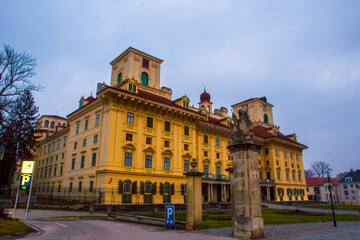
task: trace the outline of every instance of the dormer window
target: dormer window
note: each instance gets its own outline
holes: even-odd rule
[[[129,84],[129,86],[128,90],[134,92],[136,92],[136,85],[132,84]]]
[[[345,180],[347,182],[352,182],[352,177],[346,177]]]
[[[149,69],[149,60],[144,58],[142,60],[142,68]]]
[[[184,108],[188,108],[189,107],[189,103],[187,101],[183,101],[183,106]]]

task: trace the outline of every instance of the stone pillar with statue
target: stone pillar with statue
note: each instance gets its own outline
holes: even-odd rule
[[[198,171],[195,167],[199,164],[194,159],[190,164],[192,168],[189,172],[183,174],[187,176],[187,192],[186,205],[187,211],[186,230],[198,230],[202,228],[202,177],[203,173]]]
[[[264,226],[261,209],[261,195],[259,182],[258,159],[258,151],[261,146],[257,144],[253,141],[254,134],[252,130],[252,125],[249,119],[247,112],[240,110],[238,118],[234,113],[233,115],[231,127],[232,135],[232,143],[228,148],[233,155],[233,168],[227,169],[230,173],[231,198],[232,212],[232,234],[234,237],[245,238],[264,238],[265,236]]]

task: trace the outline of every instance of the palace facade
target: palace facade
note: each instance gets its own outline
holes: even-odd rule
[[[166,87],[160,87],[160,71],[162,60],[130,47],[110,63],[112,68],[110,85],[98,84],[96,97],[80,98],[79,108],[65,118],[57,116],[45,115],[40,118],[37,124],[40,143],[37,153],[37,160],[34,182],[34,193],[39,197],[58,197],[90,200],[105,204],[136,203],[184,203],[186,199],[186,178],[183,174],[191,169],[190,162],[195,158],[198,163],[198,170],[204,172],[203,181],[203,202],[228,202],[230,198],[229,174],[224,170],[233,166],[232,157],[227,148],[231,143],[230,120],[227,108],[213,109],[210,94],[205,91],[200,95],[199,107],[194,107],[186,95],[172,101],[172,90]],[[264,97],[251,99],[231,106],[235,113],[240,109],[247,110],[254,125],[255,139],[263,146],[259,152],[259,179],[262,190],[263,201],[284,201],[307,200],[302,153],[307,147],[297,142],[295,134],[283,135],[273,123],[272,105]]]

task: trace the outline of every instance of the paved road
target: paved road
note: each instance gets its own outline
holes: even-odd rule
[[[266,206],[273,209],[282,209],[293,210],[297,209],[303,211],[311,212],[328,213],[332,213],[332,211],[333,210],[329,209],[309,208],[301,206],[292,206],[282,205],[267,203],[262,203],[262,205]],[[360,215],[360,212],[356,211],[339,210],[335,210],[335,214],[339,214],[354,215]]]
[[[205,234],[190,232],[183,230],[171,230],[164,227],[160,227],[130,223],[104,220],[62,220],[60,221],[52,220],[46,221],[27,221],[28,223],[41,229],[43,233],[20,239],[33,240],[50,240],[54,239],[85,240],[98,239],[105,240],[109,239],[124,240],[165,239],[178,240],[189,239],[212,240],[224,239],[224,237],[218,236],[212,236]]]
[[[32,220],[26,222],[42,230],[38,233],[21,239],[33,240],[72,239],[83,240],[99,239],[104,240],[111,239],[128,240],[132,239],[136,240],[151,239],[169,239],[173,240],[192,239],[208,240],[223,239],[233,239],[231,235],[231,228],[209,229],[197,231],[175,230],[168,229],[161,227],[116,221],[100,220],[48,220],[38,221]],[[340,222],[337,228],[333,227],[332,223],[293,224],[279,225],[268,225],[264,227],[268,238],[272,240],[283,239],[311,240],[316,239],[333,239],[352,240],[359,239],[360,233],[360,222]]]

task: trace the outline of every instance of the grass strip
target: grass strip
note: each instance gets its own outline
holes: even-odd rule
[[[24,234],[29,233],[34,231],[31,227],[19,221],[5,218],[0,218],[0,236],[7,236],[5,235],[12,236],[20,235]]]
[[[360,206],[354,205],[334,205],[334,209],[336,210],[340,210],[355,211],[360,211]],[[331,205],[313,205],[311,206],[305,206],[303,207],[312,208],[329,209],[331,209]]]

